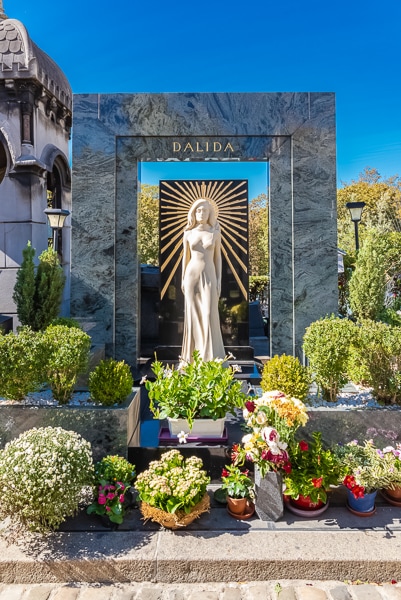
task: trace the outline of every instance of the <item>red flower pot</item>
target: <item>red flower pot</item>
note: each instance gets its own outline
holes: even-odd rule
[[[324,505],[324,503],[321,499],[317,502],[312,502],[309,496],[305,496],[299,495],[298,499],[290,498],[290,503],[294,506],[300,509],[305,510],[316,510],[320,508]]]

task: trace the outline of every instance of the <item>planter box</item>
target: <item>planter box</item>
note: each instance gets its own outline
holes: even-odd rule
[[[76,432],[92,444],[93,457],[95,462],[109,454],[116,454],[127,458],[129,444],[139,444],[140,418],[140,388],[134,388],[133,392],[122,405],[110,407],[98,406],[34,406],[14,404],[0,404],[0,448],[4,447],[7,442],[19,436],[22,432],[37,427],[59,427]]]
[[[172,419],[168,418],[169,430],[171,436],[177,436],[180,432],[189,433],[194,437],[211,439],[209,438],[223,438],[225,422],[225,418],[215,420],[211,419],[195,419],[191,430],[188,423],[185,419]]]

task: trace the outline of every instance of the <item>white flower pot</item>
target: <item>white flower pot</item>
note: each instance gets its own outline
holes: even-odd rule
[[[182,431],[194,437],[213,438],[218,438],[223,437],[225,422],[225,418],[215,420],[211,419],[194,419],[192,430],[191,430],[186,419],[174,419],[168,418],[169,430],[171,436],[176,436]]]

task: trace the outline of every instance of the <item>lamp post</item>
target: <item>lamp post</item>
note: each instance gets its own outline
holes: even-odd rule
[[[57,232],[64,226],[65,218],[71,213],[65,209],[52,208],[48,208],[43,211],[48,217],[49,224],[52,229],[53,237],[53,248],[57,253],[58,247],[58,243]]]
[[[351,216],[351,220],[354,224],[355,232],[355,241],[356,251],[360,250],[359,249],[359,245],[358,226],[361,219],[362,212],[365,205],[365,202],[347,202],[346,206],[350,211]]]

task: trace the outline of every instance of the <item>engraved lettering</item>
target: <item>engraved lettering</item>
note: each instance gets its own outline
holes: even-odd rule
[[[173,152],[179,152],[181,149],[181,144],[179,142],[175,141],[173,143]]]
[[[214,152],[220,152],[222,148],[222,144],[219,142],[215,141],[213,144],[213,148]]]
[[[199,143],[200,142],[196,142],[196,152],[204,152],[204,151],[201,147]]]
[[[234,152],[234,150],[230,143],[227,143],[227,144],[224,149],[224,152],[226,152],[230,150],[233,152]]]
[[[193,148],[189,142],[185,145],[184,150],[184,152],[189,151],[194,152]]]

